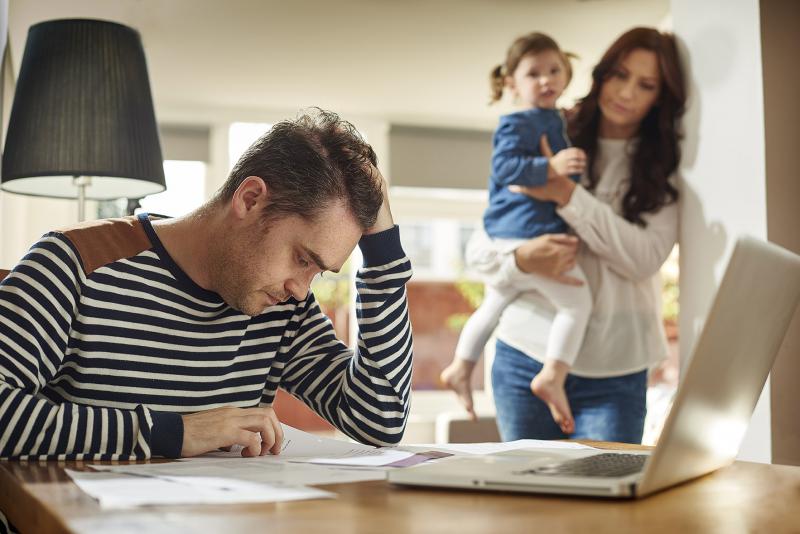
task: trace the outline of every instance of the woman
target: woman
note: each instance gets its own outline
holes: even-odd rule
[[[516,192],[556,203],[558,212],[582,241],[576,260],[585,273],[593,298],[593,309],[581,349],[564,387],[574,419],[574,433],[567,436],[554,421],[547,401],[534,397],[528,385],[542,367],[541,360],[555,309],[537,292],[525,293],[508,307],[500,320],[492,380],[499,429],[503,440],[579,438],[636,443],[641,442],[646,408],[647,371],[666,357],[666,342],[660,314],[661,299],[658,271],[676,241],[678,220],[675,174],[680,159],[677,124],[684,110],[685,96],[684,79],[673,37],[650,28],[636,28],[623,34],[611,45],[593,71],[592,89],[570,116],[569,133],[574,145],[587,153],[587,170],[580,185],[557,173],[540,188],[514,187]],[[506,275],[519,270],[557,277],[571,266],[575,245],[563,236],[542,236],[507,254],[494,250],[485,235],[478,234],[471,246],[469,262],[495,282],[502,283]],[[454,388],[463,401],[469,400],[468,380],[471,368],[461,372],[464,379]]]

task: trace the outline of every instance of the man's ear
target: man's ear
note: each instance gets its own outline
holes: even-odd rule
[[[235,192],[231,200],[231,205],[233,213],[240,219],[245,219],[255,213],[260,216],[261,212],[268,202],[269,198],[269,188],[265,182],[260,177],[254,176],[248,176],[239,186]]]

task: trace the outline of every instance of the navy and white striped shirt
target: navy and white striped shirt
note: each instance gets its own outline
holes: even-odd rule
[[[225,406],[246,407],[271,405],[279,386],[296,396],[346,434],[358,441],[378,445],[394,444],[400,441],[408,415],[412,364],[412,342],[405,287],[412,271],[400,245],[398,227],[360,239],[365,264],[356,277],[359,338],[355,353],[336,338],[330,321],[323,315],[311,292],[304,301],[288,300],[252,318],[229,307],[218,294],[200,288],[173,261],[154,232],[147,216],[97,221],[45,235],[0,284],[0,458],[95,459],[141,459],[157,455],[178,457],[183,443],[181,414]]]

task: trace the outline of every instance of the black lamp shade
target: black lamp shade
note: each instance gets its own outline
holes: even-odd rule
[[[43,22],[30,27],[15,93],[2,160],[2,189],[9,192],[50,197],[75,198],[79,194],[72,178],[79,176],[91,176],[91,185],[86,188],[86,199],[138,198],[165,190],[162,155],[150,89],[144,52],[138,32],[126,26],[106,21],[68,19]]]

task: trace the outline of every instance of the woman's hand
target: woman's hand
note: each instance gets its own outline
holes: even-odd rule
[[[546,136],[542,135],[540,143],[541,154],[550,159],[550,163],[548,167],[548,181],[543,186],[535,187],[530,187],[514,185],[508,187],[513,192],[527,195],[538,200],[555,202],[560,208],[569,202],[576,185],[567,175],[582,173],[586,165],[586,157],[583,150],[575,148],[569,148],[561,151],[554,156]]]
[[[579,241],[577,237],[565,234],[546,234],[529,240],[518,247],[514,252],[515,260],[518,268],[523,272],[538,274],[568,285],[578,286],[583,285],[582,280],[563,274],[576,266],[577,249]]]

